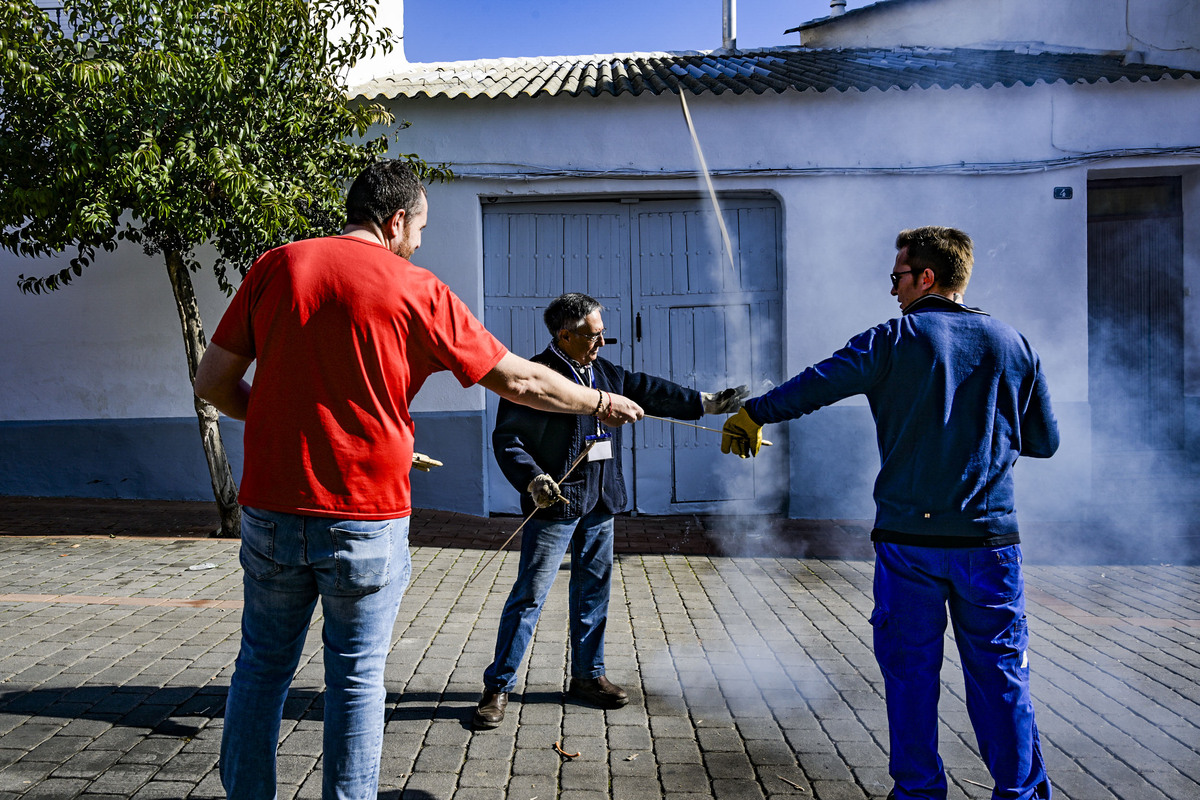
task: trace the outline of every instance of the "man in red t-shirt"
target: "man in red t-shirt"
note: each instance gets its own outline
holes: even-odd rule
[[[512,401],[548,411],[599,415],[611,426],[642,418],[642,409],[628,398],[579,386],[547,368],[509,353],[437,277],[407,261],[419,247],[429,208],[423,185],[403,162],[387,161],[372,165],[356,179],[347,196],[347,223],[342,235],[297,242],[267,252],[254,263],[222,319],[196,372],[195,393],[231,417],[245,420],[245,460],[239,500],[243,507],[241,562],[245,573],[242,641],[228,695],[220,761],[221,778],[230,799],[275,797],[275,754],[284,703],[318,598],[322,602],[325,676],[323,791],[324,798],[376,798],[384,718],[383,673],[399,604],[410,575],[408,532],[413,431],[409,405],[429,374],[447,369],[466,387],[477,383]],[[253,388],[242,378],[256,361]]]

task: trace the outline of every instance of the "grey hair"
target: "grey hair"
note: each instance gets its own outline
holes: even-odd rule
[[[564,294],[552,301],[547,307],[543,316],[544,321],[552,337],[557,337],[559,331],[565,328],[573,330],[583,324],[586,317],[595,312],[604,308],[597,300],[585,294],[574,292]]]

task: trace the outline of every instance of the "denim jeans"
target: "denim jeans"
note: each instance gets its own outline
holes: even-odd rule
[[[569,594],[571,676],[581,678],[594,678],[605,674],[603,651],[613,564],[613,516],[606,512],[594,511],[582,517],[563,520],[531,520],[523,531],[518,575],[501,615],[494,661],[483,673],[486,690],[510,692],[515,687],[517,671],[527,650],[543,606],[568,547],[572,550]]]
[[[408,544],[409,518],[377,521],[331,519],[244,508],[240,559],[244,572],[244,602],[241,645],[228,693],[220,758],[220,777],[230,800],[267,800],[276,796],[276,753],[283,708],[318,598],[322,603],[325,682],[323,772],[323,800],[363,800],[376,798],[385,714],[384,668],[399,605],[411,571]]]
[[[876,657],[883,674],[890,734],[890,770],[897,800],[944,800],[947,795],[946,775],[938,751],[938,704],[947,604],[965,677],[966,705],[981,753],[995,784],[993,798],[1010,800],[1050,799],[1051,789],[1044,766],[1029,688],[1028,639],[1020,545],[995,548],[932,548],[876,542],[875,606],[871,619]]]

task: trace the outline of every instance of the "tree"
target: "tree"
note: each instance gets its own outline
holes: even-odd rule
[[[207,344],[190,277],[201,268],[195,254],[200,245],[213,245],[218,255],[211,268],[221,289],[231,294],[230,266],[243,275],[259,252],[295,239],[336,233],[342,223],[344,187],[364,166],[389,149],[386,134],[366,139],[372,125],[390,125],[394,118],[379,105],[347,99],[344,75],[357,60],[391,49],[389,30],[374,30],[375,2],[337,0],[64,0],[62,10],[42,11],[30,0],[0,0],[0,247],[31,258],[73,251],[68,267],[43,276],[19,275],[20,290],[36,294],[63,288],[82,275],[100,249],[112,252],[122,239],[163,258],[175,296],[191,378]],[[197,398],[196,411],[221,519],[221,536],[238,536],[240,512],[214,409]],[[407,155],[424,177],[447,177],[447,172]]]

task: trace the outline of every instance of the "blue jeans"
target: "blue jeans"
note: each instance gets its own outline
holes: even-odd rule
[[[384,668],[399,605],[411,572],[408,544],[409,518],[377,521],[345,520],[281,513],[244,508],[240,560],[244,570],[244,603],[241,646],[228,694],[220,756],[220,777],[230,800],[276,798],[276,753],[283,708],[318,598],[322,602],[325,681],[323,772],[323,800],[363,800],[376,798],[385,713]]]
[[[484,672],[485,690],[511,692],[516,684],[516,674],[533,635],[534,629],[567,549],[571,547],[571,570],[569,592],[571,675],[578,678],[595,678],[605,674],[603,651],[613,564],[613,516],[606,512],[595,511],[582,517],[563,520],[531,520],[523,531],[518,575],[501,615],[494,661]]]
[[[871,619],[876,657],[884,678],[890,735],[890,770],[897,800],[944,800],[947,795],[946,775],[938,751],[937,713],[947,604],[965,676],[966,705],[982,756],[995,782],[993,800],[1049,800],[1052,792],[1044,767],[1029,688],[1028,637],[1019,545],[995,548],[932,548],[876,542],[875,606]]]

